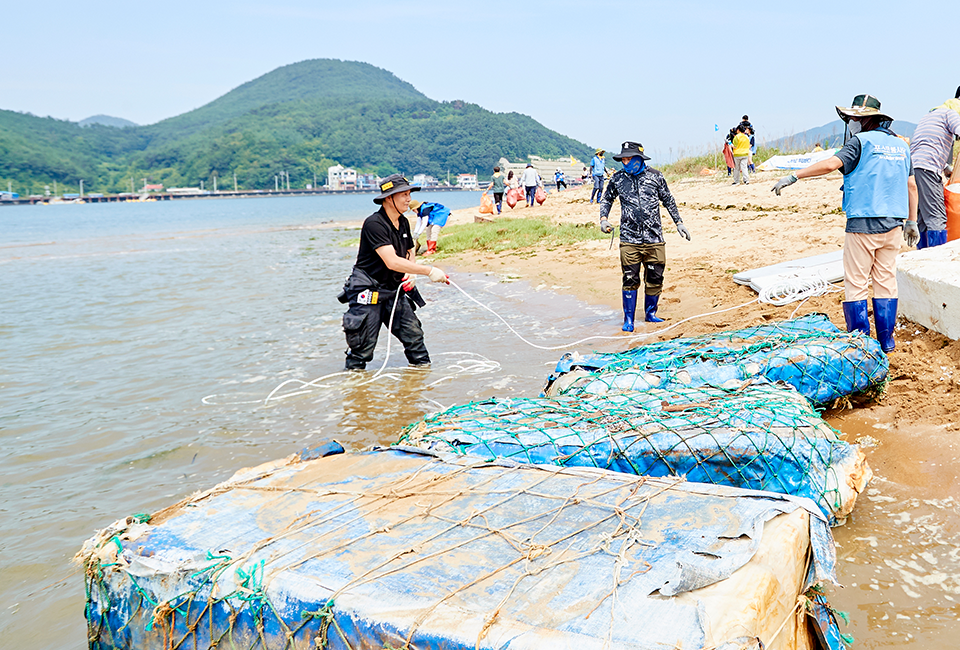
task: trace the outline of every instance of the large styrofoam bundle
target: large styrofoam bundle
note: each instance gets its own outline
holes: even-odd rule
[[[465,650],[478,648],[654,650],[666,647],[789,650],[814,648],[816,635],[807,624],[809,613],[828,639],[835,638],[835,622],[811,590],[819,581],[833,579],[834,559],[831,533],[817,507],[807,499],[664,479],[643,478],[604,470],[479,462],[417,450],[395,449],[312,458],[293,457],[237,473],[231,480],[146,518],[122,519],[87,542],[81,552],[87,584],[87,621],[92,648],[242,647],[342,649],[400,647]]]

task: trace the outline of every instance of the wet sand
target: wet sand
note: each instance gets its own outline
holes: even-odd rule
[[[833,606],[850,614],[850,625],[845,631],[854,635],[857,648],[887,648],[915,644],[934,649],[955,647],[960,628],[960,499],[957,487],[960,417],[960,343],[901,319],[896,331],[897,348],[891,355],[887,393],[876,401],[852,400],[824,414],[848,441],[870,444],[867,454],[876,476],[846,524],[835,529],[841,586],[829,591]],[[781,173],[759,173],[749,185],[731,186],[726,177],[687,178],[670,184],[693,241],[682,240],[663,209],[668,265],[659,313],[666,323],[641,325],[650,332],[689,317],[742,305],[758,297],[750,288],[735,284],[730,277],[736,272],[842,249],[844,224],[839,174],[799,182],[777,197],[769,190]],[[472,252],[456,256],[443,263],[461,269],[522,278],[537,286],[573,295],[590,304],[620,309],[620,275],[617,243],[607,240],[549,249],[544,247],[498,254]],[[670,331],[664,338],[746,327],[811,312],[823,312],[842,328],[842,290],[838,292],[781,307],[757,303],[690,321]],[[543,206],[506,208],[501,218],[546,217],[558,222],[598,223],[599,208],[588,203],[590,188],[582,187],[550,194]],[[477,208],[454,211],[450,223],[473,222]],[[620,331],[619,311],[597,334],[614,335]],[[610,222],[617,224],[620,206],[614,205]],[[624,335],[624,349],[640,342]]]

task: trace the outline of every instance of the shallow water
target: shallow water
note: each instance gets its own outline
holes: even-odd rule
[[[0,463],[0,593],[3,597],[0,632],[5,648],[81,648],[85,643],[83,580],[70,560],[93,531],[129,514],[153,511],[229,477],[237,469],[288,455],[332,437],[350,448],[395,442],[402,426],[443,405],[494,395],[536,395],[560,352],[541,352],[519,343],[501,322],[452,288],[419,282],[429,306],[419,311],[434,363],[429,371],[408,370],[394,340],[385,373],[373,384],[338,376],[305,394],[263,402],[285,379],[309,380],[342,370],[344,345],[340,321],[344,308],[335,298],[354,261],[358,230],[338,228],[336,221],[358,221],[372,211],[369,196],[254,199],[163,203],[10,207],[0,210],[0,315],[0,434],[5,450]],[[588,308],[573,300],[493,277],[453,274],[459,285],[505,317],[513,328],[553,345],[587,336],[612,315],[606,308]],[[479,203],[473,194],[440,194],[434,198],[453,208]],[[382,337],[367,380],[383,362],[387,337]],[[295,381],[276,396],[298,390]]]
[[[850,624],[845,631],[853,635],[858,649],[913,647],[938,650],[958,647],[960,636],[960,491],[957,486],[960,469],[960,448],[955,435],[933,427],[913,429],[893,427],[881,409],[879,416],[868,416],[849,410],[828,419],[846,434],[847,440],[872,439],[877,443],[866,453],[875,476],[846,524],[833,530],[837,544],[838,576],[844,587],[830,590],[832,605],[849,614]]]
[[[281,457],[333,437],[349,448],[392,443],[404,425],[437,408],[487,396],[535,396],[561,352],[538,351],[521,343],[499,320],[452,288],[419,282],[429,305],[419,312],[435,364],[428,372],[408,370],[394,340],[384,376],[370,384],[336,375],[305,394],[295,381],[264,402],[284,380],[310,380],[340,371],[343,361],[342,306],[334,299],[354,260],[357,231],[337,224],[358,221],[372,211],[369,195],[0,208],[0,436],[5,452],[0,459],[0,635],[6,647],[52,649],[85,645],[83,581],[70,559],[92,532],[128,514],[153,511],[229,477],[236,469]],[[846,411],[830,420],[853,438],[869,434],[881,442],[868,456],[877,476],[845,527],[836,529],[842,589],[831,590],[833,605],[850,613],[857,648],[899,647],[952,648],[960,634],[957,605],[960,601],[960,508],[956,486],[957,449],[947,433],[895,431]],[[549,346],[615,330],[617,314],[520,283],[502,283],[498,277],[454,273],[454,279],[530,339]],[[476,195],[440,194],[436,199],[454,208],[478,203]],[[367,380],[384,360],[387,338],[382,338]],[[609,344],[579,346],[580,351],[614,348]]]

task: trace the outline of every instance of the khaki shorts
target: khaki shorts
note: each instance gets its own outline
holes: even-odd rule
[[[641,283],[641,270],[646,295],[659,295],[662,291],[666,258],[665,253],[665,243],[647,244],[638,244],[620,243],[620,258],[623,275],[622,286],[623,290],[630,291],[638,289]]]
[[[872,279],[875,298],[897,298],[896,261],[903,237],[901,227],[897,227],[885,233],[879,234],[846,233],[843,252],[844,283],[846,301],[866,300],[868,296],[868,284]]]

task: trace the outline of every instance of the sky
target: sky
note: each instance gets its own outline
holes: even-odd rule
[[[916,122],[927,110],[953,96],[960,82],[960,2],[794,2],[618,1],[571,2],[566,0],[475,3],[394,0],[330,1],[281,0],[135,3],[106,1],[83,3],[49,0],[43,3],[6,3],[0,45],[0,108],[76,121],[100,113],[148,124],[194,109],[277,67],[316,57],[361,61],[389,70],[435,101],[466,100],[495,112],[519,112],[590,146],[618,151],[622,140],[640,141],[656,161],[709,151],[747,113],[762,140],[771,140],[836,120],[835,104],[849,105],[855,94],[872,93],[894,119]]]

